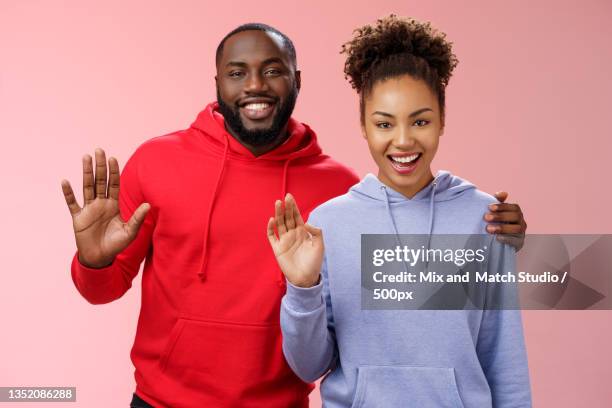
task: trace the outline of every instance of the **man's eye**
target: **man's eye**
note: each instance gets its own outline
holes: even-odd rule
[[[430,123],[429,122],[428,120],[420,119],[419,119],[414,122],[414,123],[417,127],[421,127],[425,126]]]
[[[233,71],[229,73],[229,76],[233,78],[238,78],[242,76],[243,74],[243,72],[239,71]]]
[[[391,124],[388,122],[379,122],[375,124],[377,127],[383,129],[387,129],[391,127]]]
[[[265,73],[268,76],[277,76],[281,74],[281,71],[277,69],[272,69],[265,71]]]

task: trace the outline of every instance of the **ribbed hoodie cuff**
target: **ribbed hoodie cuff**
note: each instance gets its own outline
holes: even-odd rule
[[[322,295],[323,284],[321,280],[316,286],[305,288],[295,286],[288,281],[287,282],[287,289],[284,298],[284,302],[288,308],[294,311],[302,313],[307,313],[313,311],[318,308],[324,303]]]
[[[78,250],[73,258],[72,267],[78,271],[79,280],[86,284],[86,286],[94,286],[106,283],[108,282],[109,278],[113,273],[114,266],[114,262],[110,265],[106,267],[100,268],[91,268],[80,263],[78,256]]]

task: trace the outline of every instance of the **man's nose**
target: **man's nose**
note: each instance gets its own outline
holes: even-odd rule
[[[257,74],[249,75],[245,84],[245,92],[259,92],[265,90],[267,86],[265,80],[261,75]]]

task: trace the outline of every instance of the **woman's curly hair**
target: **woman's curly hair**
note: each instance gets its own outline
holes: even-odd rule
[[[432,27],[430,22],[421,22],[412,18],[403,18],[392,14],[378,20],[374,25],[366,25],[355,30],[353,38],[342,46],[341,52],[347,55],[344,68],[345,76],[360,96],[361,119],[364,120],[364,100],[371,91],[374,84],[378,81],[407,74],[416,79],[423,80],[437,96],[443,119],[444,113],[445,89],[458,62],[457,58],[452,52],[452,43],[446,40],[446,35]]]

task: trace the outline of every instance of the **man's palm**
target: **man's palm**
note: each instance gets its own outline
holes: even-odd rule
[[[104,151],[96,149],[96,173],[94,178],[91,157],[87,156],[83,158],[83,184],[84,206],[79,207],[69,182],[65,180],[62,183],[63,192],[73,220],[73,225],[77,247],[79,252],[79,260],[87,266],[96,267],[102,267],[111,263],[117,254],[127,247],[136,236],[139,229],[150,206],[144,203],[139,206],[126,224],[120,216],[118,201],[119,195],[119,167],[117,162],[113,157],[109,161],[110,172],[107,185],[107,169]]]

